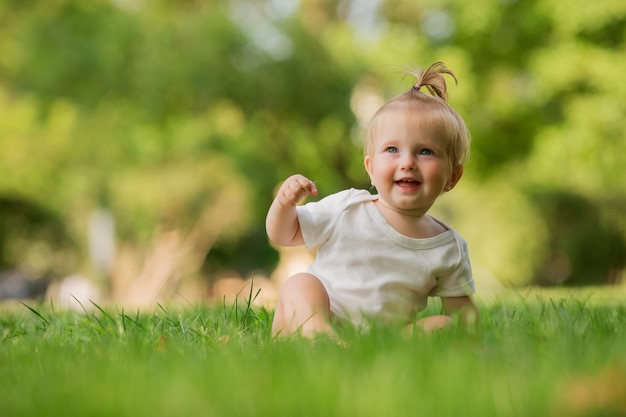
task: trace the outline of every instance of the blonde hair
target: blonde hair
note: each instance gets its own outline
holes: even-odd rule
[[[413,72],[407,72],[406,74],[415,77],[416,83],[407,91],[393,98],[383,105],[375,114],[369,124],[366,133],[365,154],[371,154],[376,142],[376,135],[377,121],[380,116],[390,111],[402,110],[419,115],[421,124],[434,128],[440,134],[440,138],[446,143],[451,165],[464,165],[469,158],[470,145],[471,141],[470,134],[463,119],[448,103],[448,93],[444,74],[450,75],[456,83],[457,79],[453,72],[446,68],[444,62],[436,62],[424,70]],[[424,87],[430,94],[419,91]]]

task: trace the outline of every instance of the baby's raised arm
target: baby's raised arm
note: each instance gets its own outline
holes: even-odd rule
[[[318,191],[314,183],[302,175],[296,174],[286,179],[279,189],[278,192],[271,205],[266,218],[266,229],[269,239],[276,244],[282,246],[295,246],[305,244],[302,235],[296,212],[296,206],[300,200],[308,194],[317,195]]]

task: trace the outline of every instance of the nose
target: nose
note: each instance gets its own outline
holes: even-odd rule
[[[416,161],[414,155],[413,155],[409,153],[405,153],[407,154],[402,155],[400,162],[400,168],[403,170],[414,170],[416,167]]]

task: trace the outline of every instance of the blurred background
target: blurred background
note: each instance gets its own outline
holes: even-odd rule
[[[471,160],[457,189],[443,197],[432,212],[455,227],[468,241],[479,292],[490,287],[613,285],[624,282],[626,263],[626,3],[622,0],[427,0],[48,0],[42,1],[0,0],[0,298],[54,298],[68,302],[86,300],[144,306],[175,297],[189,301],[222,297],[252,278],[268,299],[275,295],[275,284],[307,263],[311,256],[300,248],[279,251],[268,243],[263,223],[276,186],[290,174],[301,173],[316,181],[322,197],[347,187],[370,188],[362,163],[362,129],[378,106],[411,85],[398,71],[443,60],[459,79],[458,86],[450,85],[450,102],[464,117],[474,137]]]

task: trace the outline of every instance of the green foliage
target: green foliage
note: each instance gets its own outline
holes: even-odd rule
[[[619,273],[626,265],[626,260],[623,255],[626,251],[626,246],[620,231],[609,226],[613,222],[607,222],[592,201],[587,200],[576,194],[563,192],[547,192],[535,191],[534,196],[537,206],[541,209],[543,217],[549,219],[549,251],[544,255],[545,263],[538,266],[543,268],[539,276],[544,277],[544,284],[558,284],[567,278],[571,284],[580,285],[593,283],[600,284],[604,282],[619,282]]]
[[[104,206],[114,213],[120,246],[146,247],[160,230],[177,229],[204,234],[211,243],[204,270],[234,269],[246,274],[255,269],[271,270],[277,258],[264,235],[264,217],[277,184],[295,171],[316,179],[322,196],[346,187],[370,187],[362,165],[360,139],[372,106],[405,89],[409,82],[393,72],[401,67],[443,60],[458,74],[460,86],[451,88],[451,103],[465,117],[473,136],[472,159],[460,186],[439,209],[445,219],[468,235],[475,264],[485,265],[500,281],[514,283],[547,282],[545,263],[556,252],[573,268],[562,284],[619,281],[625,268],[612,260],[625,254],[626,228],[620,208],[626,203],[624,102],[626,7],[621,0],[600,0],[592,3],[551,0],[512,1],[482,0],[468,4],[455,0],[385,0],[376,11],[358,7],[356,2],[257,2],[246,0],[195,2],[178,2],[125,0],[22,2],[3,0],[0,9],[0,195],[16,195],[46,209],[66,223],[70,239],[78,243],[76,269],[86,269],[86,220],[94,209]],[[593,257],[594,268],[580,270],[580,252],[554,234],[556,218],[536,196],[539,188],[548,202],[566,194],[589,203],[568,217],[586,224],[573,234],[591,242],[597,221],[612,231],[611,248]]]
[[[75,261],[74,256],[75,246],[62,220],[57,216],[44,208],[18,198],[0,197],[0,236],[11,236],[11,239],[0,239],[0,271],[20,271],[26,274],[30,279],[47,278],[47,274],[66,274],[71,273]]]

